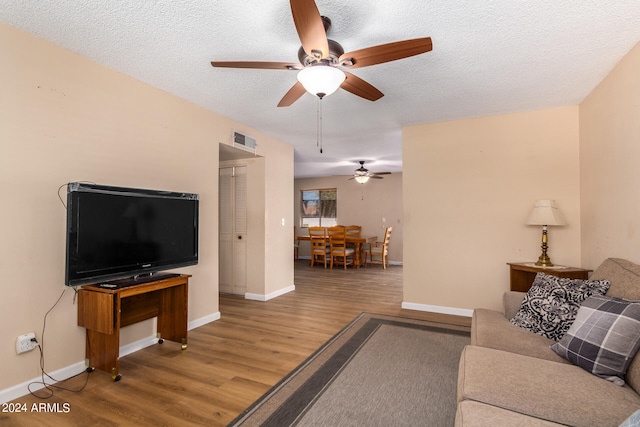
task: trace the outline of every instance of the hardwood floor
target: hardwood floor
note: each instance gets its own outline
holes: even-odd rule
[[[241,297],[220,295],[221,319],[189,332],[189,348],[183,352],[179,344],[167,342],[140,350],[121,359],[122,380],[114,384],[110,375],[98,371],[71,379],[59,384],[72,389],[80,388],[88,378],[87,386],[80,392],[57,390],[52,398],[44,400],[28,395],[13,402],[26,405],[27,413],[0,413],[0,424],[13,426],[92,425],[182,426],[187,425],[223,426],[228,423],[359,314],[364,311],[389,314],[468,326],[471,319],[401,309],[402,295],[402,267],[392,266],[386,270],[376,266],[365,269],[331,270],[316,266],[312,270],[304,259],[295,263],[295,291],[266,302],[250,301]],[[34,404],[49,404],[49,412],[31,412]]]

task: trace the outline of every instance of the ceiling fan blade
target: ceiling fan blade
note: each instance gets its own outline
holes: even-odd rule
[[[368,178],[377,179],[382,179],[384,178],[380,176],[368,175]],[[353,177],[349,178],[348,179],[348,180],[352,180],[356,178],[354,175]]]
[[[304,50],[308,55],[320,59],[325,58],[329,56],[329,48],[324,25],[320,14],[314,0],[290,0],[292,14],[295,25]]]
[[[306,91],[304,87],[300,82],[296,82],[296,84],[286,93],[277,106],[280,107],[285,107],[289,106],[299,99]]]
[[[359,96],[363,98],[371,101],[375,101],[379,99],[385,95],[376,88],[367,82],[360,78],[350,73],[345,72],[346,78],[342,84],[341,83],[341,88],[355,95]]]
[[[387,175],[392,173],[390,172],[374,172],[370,174],[374,175]]]
[[[417,55],[428,52],[432,50],[432,41],[430,37],[394,42],[345,53],[339,57],[339,64],[351,69],[368,66],[401,59]]]
[[[214,67],[241,68],[268,69],[277,69],[288,70],[301,69],[304,67],[298,63],[274,62],[250,61],[211,61],[211,65]]]

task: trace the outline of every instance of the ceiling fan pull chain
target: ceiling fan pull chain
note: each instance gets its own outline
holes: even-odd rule
[[[321,97],[317,97],[318,101],[317,102],[317,148],[319,145],[320,149],[320,153],[322,154],[323,152],[322,139],[322,99]]]
[[[322,119],[323,121],[322,112],[322,99],[324,98],[319,98],[320,112],[320,118],[319,116],[320,122],[320,152],[322,155],[323,151],[323,126]]]

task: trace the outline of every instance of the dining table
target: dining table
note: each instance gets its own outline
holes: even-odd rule
[[[354,265],[357,269],[365,261],[361,255],[365,244],[369,244],[377,242],[377,236],[362,236],[358,237],[354,236],[346,236],[346,243],[350,243],[354,245],[355,252],[354,261]],[[303,241],[310,241],[311,239],[309,235],[299,235],[295,237],[297,238],[298,242]]]

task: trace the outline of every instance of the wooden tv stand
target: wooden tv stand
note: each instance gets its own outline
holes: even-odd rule
[[[113,381],[118,381],[121,377],[119,370],[120,329],[125,326],[156,317],[159,344],[166,340],[182,343],[182,351],[187,348],[188,279],[191,275],[180,275],[176,277],[162,278],[152,281],[116,289],[103,288],[98,285],[85,285],[78,292],[78,325],[86,328],[86,356],[89,366],[111,373]]]

